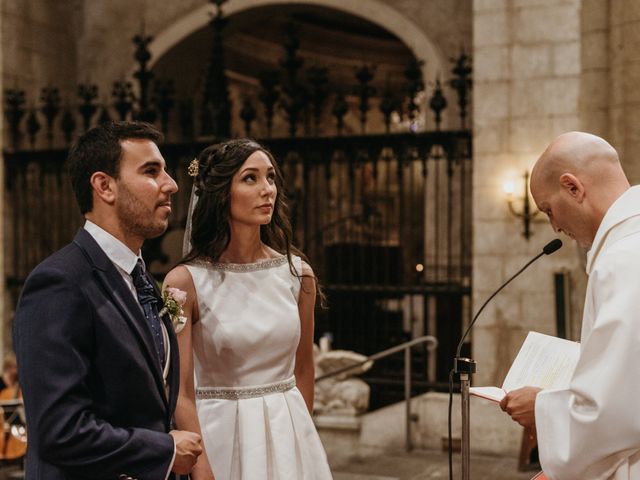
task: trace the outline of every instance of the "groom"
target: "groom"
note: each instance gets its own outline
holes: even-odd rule
[[[26,480],[132,479],[161,480],[188,473],[201,452],[200,436],[191,432],[170,430],[178,392],[179,378],[178,347],[170,320],[157,314],[162,305],[157,290],[140,256],[143,240],[161,235],[167,228],[172,196],[178,187],[165,168],[165,162],[156,144],[162,135],[149,125],[136,122],[108,122],[85,133],[69,152],[68,165],[74,192],[86,222],[71,243],[42,262],[28,277],[19,302],[14,325],[14,341],[24,399],[29,440],[26,462]]]

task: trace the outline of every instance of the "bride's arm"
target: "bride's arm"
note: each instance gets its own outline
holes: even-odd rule
[[[313,356],[314,312],[316,297],[316,293],[315,276],[310,266],[303,262],[302,269],[302,283],[298,301],[299,312],[301,328],[301,335],[296,354],[295,373],[297,387],[303,395],[305,402],[310,413],[313,412],[315,377],[315,368]]]
[[[183,308],[184,314],[187,319],[184,328],[177,334],[180,362],[180,382],[175,417],[177,428],[197,433],[202,437],[202,433],[197,415],[195,401],[194,374],[192,343],[193,322],[198,320],[197,296],[191,275],[185,266],[180,265],[169,272],[165,278],[163,288],[174,287],[187,292],[187,298]],[[209,480],[214,479],[213,473],[209,463],[203,440],[203,450],[191,472],[191,480]]]

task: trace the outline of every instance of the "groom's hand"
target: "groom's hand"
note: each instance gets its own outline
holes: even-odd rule
[[[200,435],[192,432],[177,430],[172,430],[169,434],[173,437],[176,449],[176,453],[172,470],[175,474],[184,475],[190,473],[199,456],[202,452],[201,439]]]

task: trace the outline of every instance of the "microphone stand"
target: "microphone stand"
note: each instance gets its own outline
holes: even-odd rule
[[[534,262],[543,255],[549,255],[557,250],[562,246],[562,242],[558,238],[548,243],[539,254],[534,257],[510,278],[487,299],[478,311],[470,323],[463,335],[457,347],[456,356],[454,359],[454,374],[458,375],[460,381],[461,393],[461,415],[462,419],[461,444],[462,470],[462,480],[470,480],[470,397],[469,390],[471,383],[472,376],[476,371],[476,363],[472,358],[461,357],[461,348],[466,337],[477,319],[488,303],[506,286]]]
[[[470,480],[470,403],[469,390],[472,376],[476,371],[476,363],[473,359],[460,357],[458,353],[454,360],[454,373],[459,376],[461,391],[461,405],[462,427],[461,447],[462,465],[462,480]]]

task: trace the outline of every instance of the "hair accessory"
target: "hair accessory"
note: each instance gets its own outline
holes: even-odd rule
[[[187,170],[189,176],[194,177],[198,176],[199,172],[199,163],[197,158],[194,158],[190,163]]]

